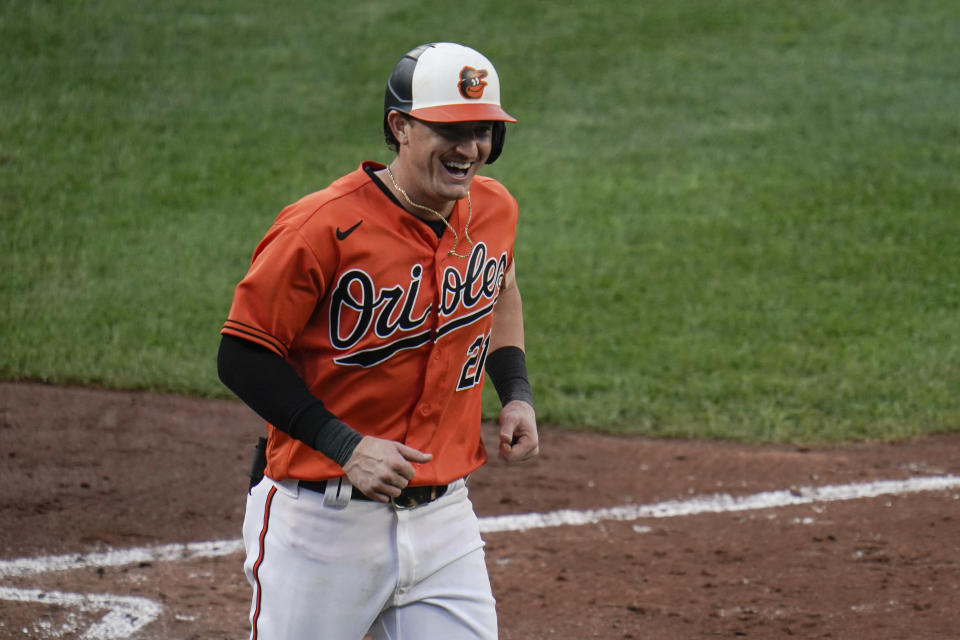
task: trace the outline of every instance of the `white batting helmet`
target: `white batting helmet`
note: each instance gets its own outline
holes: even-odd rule
[[[397,62],[386,86],[384,105],[384,132],[388,145],[395,149],[397,145],[386,121],[387,113],[394,110],[428,122],[453,122],[494,121],[493,146],[486,164],[491,164],[501,153],[505,136],[505,122],[516,122],[515,118],[502,109],[500,102],[500,85],[498,75],[490,60],[474,49],[456,43],[431,43],[418,46],[406,54]]]

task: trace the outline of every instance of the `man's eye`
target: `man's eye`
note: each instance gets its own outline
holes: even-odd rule
[[[459,140],[469,138],[485,138],[492,135],[492,125],[483,125],[471,127],[457,126],[449,126],[439,126],[435,127],[435,131],[444,138],[451,140]]]

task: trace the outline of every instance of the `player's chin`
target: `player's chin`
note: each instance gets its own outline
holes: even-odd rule
[[[449,201],[461,200],[467,196],[470,188],[470,183],[464,184],[457,183],[453,184],[447,183],[442,186],[441,192],[443,199]]]

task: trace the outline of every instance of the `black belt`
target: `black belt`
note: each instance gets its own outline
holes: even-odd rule
[[[390,500],[391,504],[398,508],[411,508],[432,502],[446,493],[449,485],[406,487],[399,496]],[[299,480],[299,487],[323,494],[326,490],[327,481],[309,481]],[[351,495],[351,499],[355,500],[374,501],[353,486]]]

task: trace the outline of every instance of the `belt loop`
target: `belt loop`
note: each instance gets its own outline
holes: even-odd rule
[[[335,483],[333,480],[327,481],[324,495],[323,506],[335,509],[344,509],[350,502],[353,488],[351,483],[344,477],[338,477]]]

